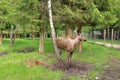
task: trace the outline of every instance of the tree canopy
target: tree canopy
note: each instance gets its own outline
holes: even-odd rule
[[[98,25],[99,27],[97,28],[103,29],[107,27],[108,26],[112,26],[114,29],[114,26],[115,25],[119,23],[120,21],[120,0],[82,0],[52,0],[53,15],[53,19],[55,23],[55,28],[59,29],[63,28],[67,25],[70,27],[79,27],[80,25],[85,26],[96,26],[96,29]],[[44,25],[48,26],[48,14],[46,0],[1,0],[0,3],[0,29],[5,29],[3,30],[9,29],[9,25],[15,25],[15,26],[19,24],[21,26],[20,31],[25,32],[38,32],[41,27],[41,24],[46,24]],[[115,26],[116,27],[118,27],[119,26]],[[101,24],[101,28],[100,26]]]

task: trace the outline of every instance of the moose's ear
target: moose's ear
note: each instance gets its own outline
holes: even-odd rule
[[[74,33],[77,33],[76,29],[75,31],[74,29]]]
[[[75,35],[78,35],[77,31],[75,29],[74,31]]]
[[[82,34],[79,33],[79,36],[82,37]]]

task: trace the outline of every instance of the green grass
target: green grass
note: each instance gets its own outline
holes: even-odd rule
[[[50,43],[51,46],[52,42],[51,44],[51,40],[48,39],[45,43],[46,44],[45,47],[45,51],[50,52],[49,54],[48,53],[42,54],[38,54],[38,52],[39,40],[37,39],[33,41],[34,40],[26,39],[20,39],[16,40],[15,45],[11,47],[9,44],[9,40],[7,39],[5,39],[2,46],[0,48],[0,52],[5,51],[6,51],[10,54],[6,55],[8,56],[0,57],[0,79],[3,80],[61,80],[61,79],[60,75],[61,76],[64,74],[60,71],[56,71],[54,72],[49,69],[46,68],[42,66],[38,66],[30,67],[30,68],[26,66],[27,61],[30,60],[39,60],[45,62],[50,62],[48,61],[43,60],[48,57],[47,56],[51,53],[53,52],[53,49],[49,49],[53,47],[50,47],[50,46],[46,48],[46,46]],[[28,47],[28,46],[32,46],[36,48],[36,50],[34,52],[26,54],[23,54],[17,53],[17,50],[19,50],[23,48]]]
[[[3,51],[9,51],[9,52],[13,51],[11,52],[16,51],[22,49],[26,47],[31,46],[35,48],[36,50],[37,51],[38,51],[39,43],[39,39],[34,40],[28,39],[17,39],[15,42],[14,46],[12,46],[8,43],[10,43],[9,39],[5,39],[4,41],[3,39],[3,44],[4,45],[0,46],[0,52]],[[53,51],[53,46],[50,39],[47,39],[47,41],[45,41],[45,52],[48,51],[46,52],[52,53]]]
[[[51,39],[46,39],[45,42],[45,53],[43,54],[38,54],[39,40],[39,39],[34,40],[28,39],[18,39],[15,41],[15,45],[11,47],[9,44],[9,39],[4,39],[3,44],[4,45],[0,46],[0,52],[7,51],[8,51],[9,54],[3,57],[0,57],[0,80],[61,80],[61,79],[65,74],[61,71],[53,71],[49,69],[44,67],[45,66],[38,66],[28,67],[26,66],[26,62],[29,60],[39,60],[45,62],[45,64],[49,64],[57,61],[56,58],[52,58],[48,60],[45,59],[51,54],[53,54],[53,47]],[[96,76],[98,76],[102,73],[103,69],[103,64],[104,64],[111,59],[108,58],[111,56],[115,58],[120,58],[119,50],[111,48],[109,48],[95,44],[90,43],[86,42],[83,42],[83,51],[82,53],[78,53],[77,50],[74,52],[72,59],[72,60],[76,61],[75,60],[87,63],[90,63],[94,65],[94,66],[93,70],[87,73],[90,80],[94,80]],[[35,51],[27,54],[23,54],[17,53],[17,50],[19,50],[28,46],[32,46],[35,47]],[[72,80],[88,80],[84,78],[79,79],[81,78],[74,76],[70,76],[69,79]],[[63,54],[62,55],[65,60],[67,55],[63,50]]]

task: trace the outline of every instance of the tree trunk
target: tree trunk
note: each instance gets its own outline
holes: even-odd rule
[[[5,37],[3,33],[2,34],[2,38],[5,39]]]
[[[56,35],[55,30],[53,24],[52,15],[51,4],[51,0],[48,0],[48,5],[49,17],[50,25],[51,29],[52,39],[54,47],[55,53],[59,61],[60,60],[61,60],[59,52],[59,49],[57,48],[56,41]]]
[[[78,47],[78,51],[79,53],[82,52],[82,41],[80,41]],[[78,31],[81,35],[82,33],[82,26],[80,26]]]
[[[44,32],[45,29],[43,25],[42,28],[41,27],[39,34],[40,32],[40,36],[39,47],[39,53],[44,53],[44,34],[45,30]]]
[[[48,37],[46,35],[47,33],[46,31],[45,33],[46,29],[47,28],[44,28],[44,35],[44,39]]]
[[[2,45],[2,31],[0,31],[0,45]]]
[[[119,36],[120,31],[118,29],[117,34],[117,40],[119,40],[120,38],[119,39],[120,34]]]
[[[0,30],[0,45],[2,45],[2,30]],[[0,21],[1,26],[2,25],[2,21]]]
[[[31,34],[32,40],[35,40],[35,34],[32,32]]]
[[[6,35],[7,38],[11,38],[10,37],[9,33],[10,35],[9,31]]]
[[[91,28],[91,38],[94,39],[94,35],[93,26]]]
[[[106,43],[106,29],[104,29],[104,46]]]
[[[46,31],[45,34],[45,38],[48,38],[48,35]]]
[[[113,32],[114,32],[112,28],[111,40],[111,46],[113,46]]]
[[[27,38],[27,34],[25,32],[24,34],[24,38]]]
[[[14,42],[16,40],[17,34],[15,31],[14,36]]]
[[[57,39],[59,36],[58,32],[56,35]]]
[[[114,39],[112,40],[116,40],[116,31],[114,31]]]
[[[107,38],[110,39],[110,35],[109,26],[107,28]]]
[[[17,38],[21,38],[21,35],[20,37],[21,34],[17,34]]]
[[[67,26],[66,35],[67,36],[71,36],[72,34],[72,29],[71,28]]]
[[[16,28],[14,32],[14,41],[15,41],[17,37],[17,33],[20,26],[18,23],[16,26]]]
[[[94,42],[95,44],[96,36],[96,29],[95,27],[94,36]]]
[[[13,34],[13,25],[11,26],[10,35],[10,45],[14,45]]]

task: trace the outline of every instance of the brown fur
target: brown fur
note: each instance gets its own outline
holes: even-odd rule
[[[29,61],[27,62],[27,66],[30,67],[38,65],[44,65],[45,63],[38,60],[34,60],[36,61]]]

